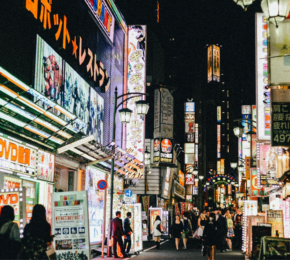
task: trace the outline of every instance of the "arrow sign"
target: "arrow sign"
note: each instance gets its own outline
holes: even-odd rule
[[[125,196],[127,197],[131,197],[133,194],[132,190],[128,189],[125,191]]]
[[[100,190],[105,190],[107,188],[107,184],[106,180],[100,180],[99,182],[98,180],[97,186],[99,189]]]

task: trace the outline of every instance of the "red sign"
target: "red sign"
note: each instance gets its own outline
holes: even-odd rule
[[[170,140],[168,139],[163,139],[161,143],[161,148],[163,153],[171,153],[172,149],[172,144]]]
[[[107,184],[106,180],[99,180],[97,184],[97,186],[99,189],[100,190],[105,190],[107,188]]]
[[[154,151],[159,151],[160,147],[160,142],[157,138],[154,142]]]

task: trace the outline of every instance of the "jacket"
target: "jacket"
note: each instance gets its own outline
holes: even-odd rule
[[[14,223],[11,229],[9,236],[9,238],[16,241],[21,242],[20,234],[18,226],[16,223]],[[0,230],[0,234],[5,234],[9,226],[12,222],[13,221],[8,221],[7,223],[3,224],[3,225]]]
[[[120,218],[117,217],[111,221],[111,236],[122,236],[124,235],[122,221]]]
[[[216,245],[217,245],[217,235],[218,233],[217,228],[217,224],[213,222],[210,222],[205,225],[205,226],[203,234],[203,238],[205,241],[205,245],[211,246]]]
[[[184,227],[184,221],[187,220],[188,222],[188,230],[186,231],[192,231],[192,227],[190,219],[186,218],[180,220],[182,223]]]
[[[133,232],[132,227],[131,229],[131,224],[129,218],[126,218],[124,221],[124,233],[127,237],[129,234],[127,233],[132,232]]]
[[[160,223],[161,226],[161,221],[160,220],[156,220],[153,225],[153,233],[154,237],[160,237],[162,233],[157,229],[157,227]]]
[[[227,220],[224,216],[220,215],[217,221],[218,233],[218,235],[222,236],[226,236],[228,230],[227,225]]]

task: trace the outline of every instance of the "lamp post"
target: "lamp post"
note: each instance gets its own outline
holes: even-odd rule
[[[289,0],[262,0],[261,3],[261,7],[264,14],[269,21],[277,25],[276,26],[278,29],[278,22],[283,22],[288,15],[289,13],[289,4],[288,6]]]
[[[115,145],[116,123],[116,115],[118,107],[119,107],[127,101],[135,97],[139,97],[147,95],[148,94],[138,93],[136,92],[123,94],[119,96],[117,96],[117,87],[115,88],[114,97],[114,104],[113,119],[113,123],[112,144],[113,142],[112,150],[113,154],[115,154]],[[115,160],[114,156],[113,156],[111,160],[111,181],[110,202],[110,214],[108,238],[110,238],[111,229],[110,228],[110,224],[112,220],[113,209],[113,205],[114,183],[114,172]],[[121,123],[126,123],[126,124],[130,122],[132,112],[129,108],[119,109],[119,116]],[[149,107],[149,105],[144,100],[135,102],[136,106],[137,114],[140,115],[146,115],[148,111]],[[135,96],[128,97],[124,100],[117,104],[118,99],[129,95],[133,95]],[[112,256],[111,248],[109,245],[108,252],[108,256]]]
[[[238,5],[240,5],[246,12],[248,7],[248,6],[252,4],[254,1],[255,0],[234,0],[234,2]]]

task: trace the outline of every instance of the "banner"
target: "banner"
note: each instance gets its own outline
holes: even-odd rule
[[[181,209],[181,214],[182,216],[185,211],[185,203],[183,202],[180,203]]]
[[[283,222],[283,211],[281,210],[270,210],[268,211],[267,212],[267,223],[272,224],[272,229],[271,236],[274,237],[278,236],[283,238],[284,237]]]
[[[179,215],[180,217],[180,211],[179,210],[178,203],[175,203],[175,207],[176,215]]]
[[[74,260],[81,259],[91,259],[90,247],[89,232],[88,209],[87,203],[88,199],[86,191],[73,191],[69,192],[65,192],[53,193],[53,211],[52,232],[55,236],[54,245],[57,258],[69,258]],[[90,230],[90,232],[95,232],[94,230]]]
[[[246,178],[248,180],[250,180],[250,175],[251,161],[251,157],[245,157],[245,164]]]

